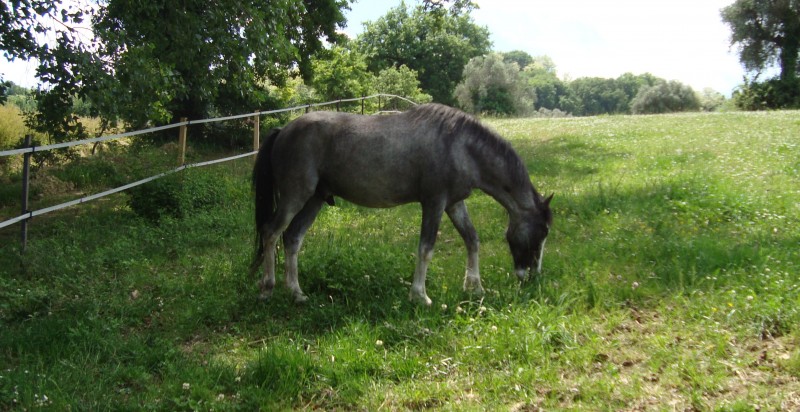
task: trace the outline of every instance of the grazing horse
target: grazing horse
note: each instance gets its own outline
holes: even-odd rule
[[[302,116],[280,129],[273,129],[258,152],[253,173],[257,239],[257,250],[252,266],[253,273],[264,263],[264,275],[259,283],[262,300],[270,297],[275,284],[275,261],[276,245],[282,234],[285,251],[285,282],[297,303],[307,300],[299,285],[297,259],[303,238],[325,202],[332,204],[334,195],[365,207],[384,208],[412,202],[420,202],[422,209],[422,225],[415,271],[409,297],[413,301],[426,305],[432,304],[426,292],[425,279],[443,212],[447,214],[466,244],[467,262],[464,290],[483,293],[478,266],[478,239],[464,202],[474,189],[480,189],[498,201],[508,212],[509,224],[506,234],[518,278],[525,281],[531,268],[540,273],[545,239],[553,221],[549,205],[552,195],[544,199],[533,187],[524,164],[509,143],[465,113],[440,104],[428,104],[415,107],[405,113],[383,116],[368,116],[331,112],[313,112]]]

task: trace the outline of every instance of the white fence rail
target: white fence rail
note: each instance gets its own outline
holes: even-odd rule
[[[384,97],[390,99],[394,98],[403,100],[415,105],[416,103],[404,97],[387,94],[376,94],[371,96],[349,99],[344,99],[328,102],[310,104],[288,108],[207,119],[183,121],[163,126],[88,139],[77,141],[0,151],[0,156],[25,155],[44,151],[71,147],[79,145],[108,141],[192,125],[224,121],[275,114],[299,110],[310,110],[311,108],[365,100]],[[171,170],[109,190],[38,210],[32,211],[23,211],[21,215],[0,222],[0,229],[21,222],[25,222],[31,218],[65,208],[94,200],[132,188],[189,168],[206,166],[238,159],[255,155],[258,150],[225,158],[208,161],[182,165]],[[23,239],[23,248],[25,247]]]

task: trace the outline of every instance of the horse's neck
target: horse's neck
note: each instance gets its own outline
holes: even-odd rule
[[[507,165],[510,160],[505,156],[496,153],[475,163],[479,165],[478,170],[481,176],[478,180],[480,184],[479,188],[499,202],[509,213],[512,218],[523,215],[527,211],[534,210],[536,206],[533,187],[527,177],[520,182],[519,178],[515,179],[512,173],[518,172],[514,166]]]

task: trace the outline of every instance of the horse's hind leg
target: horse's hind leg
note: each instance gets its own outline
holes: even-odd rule
[[[465,291],[479,294],[483,294],[479,271],[479,259],[478,255],[479,247],[479,242],[477,233],[469,217],[465,203],[462,200],[448,207],[446,211],[454,226],[464,240],[467,250],[467,264],[463,287]]]
[[[259,299],[266,300],[271,297],[275,284],[275,267],[276,245],[281,235],[289,225],[293,218],[302,209],[302,203],[296,202],[282,202],[278,207],[275,216],[262,230],[263,231],[262,238],[264,254],[264,274],[259,283],[260,293]]]
[[[291,223],[283,234],[283,239],[285,251],[285,267],[286,285],[293,295],[296,302],[301,303],[306,301],[307,297],[302,291],[299,285],[298,274],[298,254],[303,242],[303,238],[322,207],[326,199],[315,195],[310,198],[303,208],[294,218]]]

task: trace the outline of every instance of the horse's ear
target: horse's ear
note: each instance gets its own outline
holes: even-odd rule
[[[544,199],[543,203],[545,204],[543,205],[549,206],[550,203],[554,196],[554,193],[551,193],[551,195]]]

